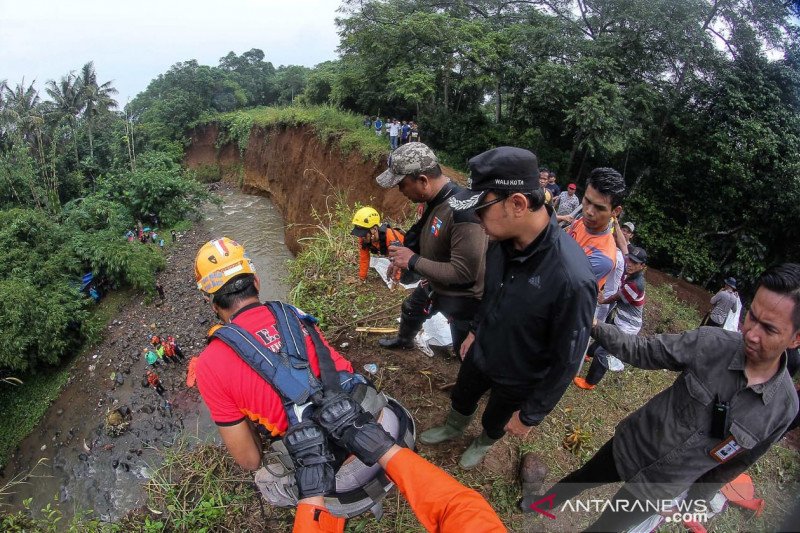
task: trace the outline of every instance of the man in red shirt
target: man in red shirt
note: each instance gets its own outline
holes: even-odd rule
[[[195,370],[197,385],[228,450],[239,465],[247,470],[257,470],[261,464],[261,441],[256,432],[258,425],[270,435],[275,437],[283,435],[288,427],[288,419],[281,396],[229,346],[219,338],[213,338],[197,359]],[[260,281],[242,246],[227,238],[211,240],[199,250],[195,264],[195,271],[198,287],[210,300],[211,308],[223,323],[234,323],[251,333],[269,350],[277,353],[282,345],[275,316],[259,300]],[[319,378],[320,372],[316,351],[305,327],[303,333],[311,371]],[[353,372],[351,364],[323,340],[330,351],[336,370]]]

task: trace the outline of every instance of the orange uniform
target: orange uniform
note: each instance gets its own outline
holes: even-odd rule
[[[385,225],[378,226],[378,240],[368,242],[362,237],[359,238],[359,249],[360,253],[359,260],[359,279],[366,280],[369,268],[371,254],[374,253],[384,256],[388,254],[388,247],[393,244],[398,243],[402,245],[404,242],[404,235],[402,231]],[[401,273],[397,272],[398,280]]]
[[[415,515],[423,526],[430,532],[451,533],[464,533],[473,531],[485,533],[502,532],[508,531],[495,512],[485,499],[474,490],[467,488],[445,472],[408,449],[402,449],[389,462],[386,467],[386,472],[391,480],[395,482],[401,492],[408,501]],[[332,516],[324,508],[306,504],[300,504],[297,509],[293,532],[298,533],[315,532],[338,533],[344,531],[345,519]]]
[[[582,248],[587,257],[598,284],[598,288],[602,290],[609,274],[614,270],[616,262],[616,243],[613,236],[611,225],[604,231],[597,233],[592,233],[586,228],[584,218],[579,218],[570,225],[567,232]]]

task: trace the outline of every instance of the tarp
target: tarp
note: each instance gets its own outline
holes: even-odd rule
[[[85,274],[82,277],[81,287],[81,291],[86,290],[87,286],[91,284],[93,280],[93,273],[90,272]]]

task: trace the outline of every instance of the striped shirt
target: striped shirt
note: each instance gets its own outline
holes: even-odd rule
[[[622,287],[619,292],[620,297],[617,303],[617,312],[614,322],[620,329],[623,333],[636,334],[641,329],[643,322],[643,313],[645,302],[645,280],[643,271],[641,271],[623,279]]]

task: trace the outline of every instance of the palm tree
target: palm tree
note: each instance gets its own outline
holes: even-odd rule
[[[53,105],[51,109],[51,114],[55,116],[57,123],[66,122],[72,133],[76,161],[76,165],[79,161],[78,147],[77,140],[77,120],[85,105],[82,95],[80,78],[76,77],[73,71],[67,75],[62,77],[57,84],[54,80],[49,80],[46,85],[47,92],[53,101]]]
[[[117,107],[117,102],[111,97],[119,92],[111,85],[111,81],[106,82],[102,85],[98,85],[96,72],[92,61],[88,61],[82,68],[79,78],[81,82],[81,91],[84,104],[83,115],[87,125],[89,138],[90,156],[93,156],[93,128],[96,117],[112,108]]]

